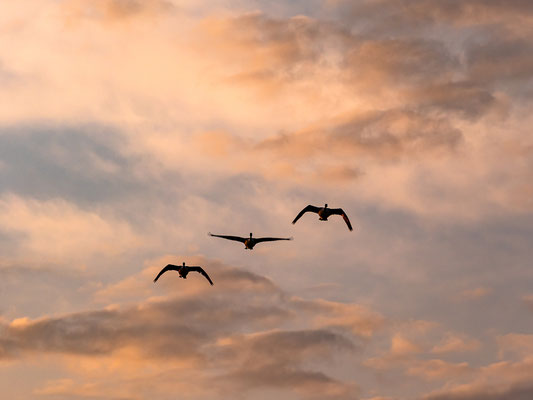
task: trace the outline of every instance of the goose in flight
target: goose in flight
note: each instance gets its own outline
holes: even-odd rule
[[[300,217],[307,212],[313,212],[318,214],[319,220],[323,221],[327,221],[331,215],[340,215],[342,216],[350,231],[354,230],[353,229],[346,213],[340,208],[328,208],[328,203],[323,207],[318,207],[311,205],[307,206],[303,209],[300,212],[292,222],[294,225]]]
[[[158,274],[154,280],[155,283],[161,275],[168,271],[173,270],[178,272],[180,278],[186,279],[189,272],[193,271],[198,272],[204,276],[208,280],[211,285],[213,285],[212,281],[206,272],[199,266],[186,266],[184,261],[182,266],[170,264],[166,265]]]
[[[209,232],[208,235],[210,236],[217,237],[230,240],[237,241],[244,243],[246,249],[252,250],[256,244],[263,242],[271,241],[286,240],[293,240],[293,238],[279,238],[269,237],[257,238],[253,238],[251,232],[249,238],[240,237],[236,236],[224,235],[219,235],[213,234]]]

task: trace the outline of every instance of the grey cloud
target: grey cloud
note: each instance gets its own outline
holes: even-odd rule
[[[454,24],[460,23],[464,24],[475,25],[498,22],[508,22],[511,17],[520,18],[531,16],[533,12],[533,5],[527,0],[475,0],[466,2],[461,0],[451,0],[444,2],[435,2],[431,0],[365,0],[357,3],[347,1],[343,3],[342,10],[347,10],[351,18],[371,19],[380,21],[384,29],[391,28],[395,29],[404,28],[417,29],[422,24],[433,23],[443,21]]]
[[[390,110],[390,111],[370,113],[366,115],[358,116],[333,128],[332,133],[333,139],[339,139],[342,143],[349,144],[355,147],[365,149],[371,154],[378,154],[383,151],[394,153],[415,153],[442,148],[448,150],[454,149],[460,141],[462,136],[460,131],[452,126],[443,118],[434,117],[407,110]],[[400,128],[396,124],[401,124]]]
[[[341,335],[327,330],[320,329],[316,330],[286,331],[274,331],[247,338],[244,343],[238,345],[244,347],[252,358],[251,362],[255,364],[264,362],[267,363],[293,363],[299,361],[308,353],[324,356],[329,354],[329,348],[354,350],[353,344]]]
[[[60,198],[85,206],[116,201],[121,201],[125,198],[134,199],[139,195],[144,198],[159,196],[163,187],[158,185],[157,179],[137,174],[147,160],[139,156],[129,154],[125,149],[128,144],[127,139],[114,129],[97,125],[73,126],[55,126],[51,124],[0,127],[0,157],[2,164],[0,171],[0,193],[11,192],[21,196],[44,200]],[[181,178],[174,173],[172,177],[164,176],[178,183]]]
[[[271,366],[253,367],[244,369],[224,377],[224,379],[228,379],[249,389],[255,389],[264,387],[281,388],[287,388],[293,391],[305,393],[305,398],[348,400],[348,399],[355,400],[357,391],[354,386],[332,378],[321,372],[304,370],[295,368],[289,369],[281,367],[278,365],[269,365]]]
[[[174,320],[163,323],[151,323],[149,311],[129,310],[124,312],[103,310],[90,312],[72,314],[57,318],[45,318],[27,324],[3,327],[0,343],[4,355],[8,357],[16,357],[25,353],[63,353],[83,355],[98,355],[109,354],[113,351],[128,345],[135,345],[140,349],[145,349],[148,356],[168,357],[175,356],[193,358],[199,358],[198,348],[205,334],[200,331],[196,331]]]
[[[224,349],[230,365],[238,364],[239,366],[220,378],[224,381],[228,380],[233,383],[247,389],[266,387],[287,387],[293,390],[304,392],[311,397],[334,399],[342,399],[355,398],[355,386],[334,379],[322,372],[309,370],[305,365],[309,360],[331,356],[333,350],[353,352],[355,348],[353,344],[343,336],[326,330],[317,330],[277,331],[235,337],[233,343]]]
[[[315,59],[319,53],[314,52],[313,40],[319,39],[320,33],[320,28],[316,21],[308,18],[274,19],[263,14],[257,13],[237,17],[231,22],[236,27],[244,31],[238,34],[256,46],[275,47],[281,46],[279,55],[282,55],[285,62],[293,62],[298,60]]]
[[[436,150],[452,151],[458,146],[462,138],[461,132],[455,128],[445,119],[441,117],[434,117],[415,111],[397,109],[399,110],[380,111],[358,114],[340,121],[334,121],[322,128],[313,128],[306,131],[281,136],[264,141],[257,146],[258,150],[278,152],[289,151],[296,157],[308,157],[321,152],[325,149],[336,149],[337,155],[344,154],[361,154],[371,157],[379,158],[400,157],[404,155],[419,155]]]
[[[467,50],[466,57],[470,79],[474,82],[478,82],[482,84],[495,85],[499,90],[507,88],[502,85],[507,84],[530,82],[533,78],[533,45],[530,40],[529,36],[520,38],[510,37],[504,34],[489,34],[483,42],[471,45]]]
[[[495,20],[506,21],[511,15],[522,16],[533,15],[533,5],[528,0],[477,0],[465,2],[460,0],[455,0],[436,3],[429,0],[404,0],[403,3],[411,3],[411,10],[414,10],[417,15],[421,14],[432,15],[435,21],[442,19],[447,19],[450,21],[466,21],[473,24],[486,22],[488,20]]]
[[[66,269],[59,271],[50,265],[39,264],[30,266],[20,265],[12,265],[0,267],[0,315],[9,318],[20,315],[24,315],[33,318],[53,311],[57,312],[67,312],[75,309],[88,301],[90,288],[96,284],[95,277],[89,272],[74,271]],[[16,242],[12,235],[4,239],[0,233],[0,243],[4,246],[14,246]],[[6,255],[7,251],[2,251],[2,255]],[[23,292],[21,286],[25,287]],[[54,290],[49,289],[54,286]]]
[[[0,170],[1,190],[41,199],[60,197],[78,201],[90,202],[130,193],[139,187],[139,183],[134,181],[130,171],[134,162],[121,154],[119,150],[124,144],[123,140],[114,132],[108,129],[96,126],[78,127],[49,127],[27,126],[25,127],[5,127],[0,129],[0,157],[5,165]]]
[[[466,119],[476,119],[482,117],[492,110],[496,109],[506,111],[506,105],[499,101],[491,91],[476,83],[469,81],[461,81],[459,82],[450,82],[432,85],[422,86],[413,90],[411,100],[416,103],[418,108],[422,110],[441,112],[448,112]]]
[[[31,322],[2,326],[0,340],[1,353],[8,358],[18,357],[28,353],[63,353],[83,355],[97,355],[110,354],[124,346],[133,345],[142,351],[146,357],[165,358],[172,357],[189,358],[199,360],[204,358],[199,348],[225,332],[230,331],[246,321],[248,325],[257,327],[263,320],[286,316],[286,312],[275,306],[252,304],[239,304],[243,299],[227,302],[214,297],[206,299],[198,298],[173,300],[120,310],[106,310],[76,313],[54,318],[44,318]]]
[[[340,2],[341,17],[360,40],[347,49],[345,61],[351,81],[360,87],[371,82],[368,89],[381,93],[380,85],[385,82],[385,86],[402,87],[412,84],[415,91],[421,95],[420,100],[415,96],[408,99],[416,106],[418,99],[423,104],[432,98],[432,106],[442,105],[442,111],[456,111],[457,116],[478,117],[490,109],[489,105],[494,102],[494,92],[522,93],[530,99],[533,62],[533,48],[529,39],[532,33],[533,8],[530,2],[521,0],[467,1],[455,0],[443,2],[436,2],[429,0],[371,0],[359,2]],[[465,112],[459,112],[458,107],[466,107]],[[452,106],[448,100],[453,100],[456,106]]]
[[[417,38],[401,39],[373,39],[367,38],[358,45],[352,47],[346,56],[345,61],[348,72],[357,86],[361,83],[371,86],[371,90],[381,92],[380,86],[387,88],[391,86],[402,86],[408,84],[415,84],[444,81],[449,78],[452,71],[459,65],[457,60],[441,42],[434,40],[426,40]]]
[[[521,383],[499,387],[490,387],[473,389],[469,390],[452,392],[452,391],[439,394],[431,395],[424,397],[424,400],[530,400],[533,396],[533,385],[528,382],[526,383]]]
[[[235,268],[223,268],[217,275],[217,281],[219,282],[227,288],[231,290],[235,288],[239,288],[243,289],[250,288],[250,290],[258,291],[266,293],[269,292],[278,295],[282,295],[282,293],[278,287],[269,279],[263,276],[255,274],[251,272]]]

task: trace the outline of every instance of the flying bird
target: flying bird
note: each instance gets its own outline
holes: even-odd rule
[[[342,216],[350,231],[354,230],[353,229],[350,222],[348,217],[344,211],[340,208],[328,208],[328,203],[323,207],[318,207],[311,205],[307,206],[303,209],[300,212],[292,222],[292,224],[295,224],[301,216],[307,212],[313,212],[318,214],[319,220],[323,221],[327,221],[331,215],[340,215]]]
[[[184,261],[182,266],[170,264],[166,265],[158,274],[154,280],[155,283],[158,280],[160,276],[166,272],[171,270],[179,272],[179,277],[185,279],[187,278],[187,274],[192,271],[198,272],[204,276],[208,280],[211,285],[213,285],[212,281],[206,272],[199,266],[186,266]]]
[[[208,235],[210,236],[217,237],[229,240],[238,241],[244,243],[246,249],[252,250],[256,244],[263,242],[271,241],[286,240],[293,240],[293,238],[276,238],[272,237],[254,238],[252,237],[252,233],[249,234],[251,235],[247,238],[235,236],[225,235],[219,235],[213,234],[209,232]]]

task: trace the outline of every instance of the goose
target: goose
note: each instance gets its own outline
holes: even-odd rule
[[[307,212],[313,212],[319,214],[319,220],[323,221],[327,221],[331,215],[341,215],[347,225],[349,230],[352,231],[353,229],[346,213],[340,208],[328,208],[328,203],[323,207],[318,207],[311,205],[307,206],[303,209],[300,212],[292,222],[294,225],[300,217]]]
[[[186,279],[189,272],[193,271],[198,272],[204,276],[208,280],[211,285],[213,285],[212,281],[206,272],[199,266],[186,266],[184,261],[181,266],[170,264],[166,265],[158,274],[154,280],[154,284],[158,280],[161,275],[168,271],[173,270],[178,272],[180,278]]]
[[[251,235],[247,238],[235,236],[225,235],[219,235],[213,234],[209,232],[208,235],[210,236],[217,237],[229,240],[238,241],[244,243],[246,249],[252,250],[256,244],[263,242],[269,241],[288,240],[293,240],[293,238],[276,238],[272,237],[254,238],[252,237],[252,233],[249,234]]]

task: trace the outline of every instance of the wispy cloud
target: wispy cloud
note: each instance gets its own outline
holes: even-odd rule
[[[471,399],[528,396],[531,380],[529,299],[533,195],[533,142],[531,138],[533,7],[525,0],[448,1],[394,0],[264,2],[260,1],[89,0],[20,2],[2,2],[0,16],[0,200],[0,356],[3,367],[0,389],[15,398],[171,399],[178,393],[185,399],[242,398],[400,399],[404,398]],[[326,203],[345,208],[356,228],[351,234],[333,221],[289,224],[301,206]],[[207,231],[232,234],[294,235],[294,242],[247,251],[206,237]],[[199,275],[182,280],[171,274],[151,282],[163,264],[184,262],[203,265],[216,283],[212,288]],[[11,388],[11,379],[21,374],[33,387]]]

